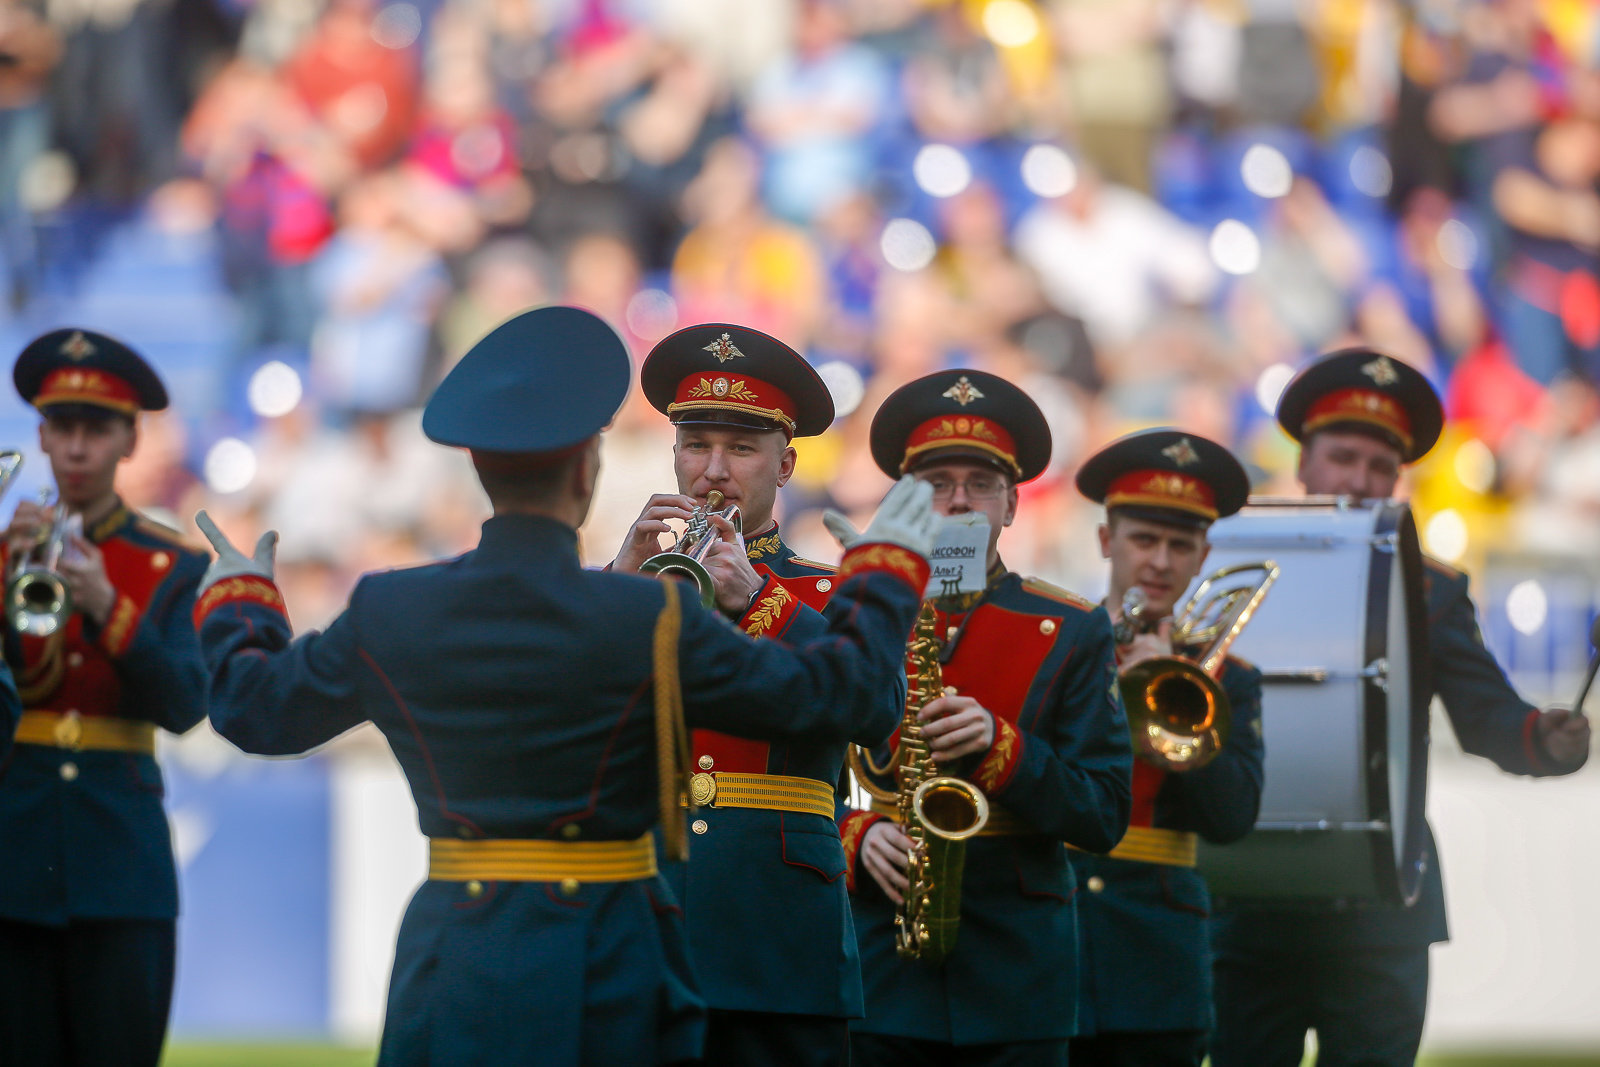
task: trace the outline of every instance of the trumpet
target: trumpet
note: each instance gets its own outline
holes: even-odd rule
[[[57,570],[70,533],[74,532],[76,516],[69,517],[58,496],[52,504],[48,490],[41,490],[40,505],[56,509],[48,529],[29,550],[21,553],[11,563],[5,588],[4,599],[7,620],[19,635],[43,638],[50,636],[63,628],[73,612],[72,598],[66,582]],[[0,463],[4,462],[4,454],[0,454]]]
[[[1225,746],[1231,722],[1231,706],[1218,680],[1229,649],[1242,632],[1280,573],[1272,560],[1224,567],[1203,579],[1174,622],[1171,639],[1176,647],[1209,643],[1198,659],[1166,655],[1141,661],[1121,672],[1119,683],[1136,755],[1172,773],[1193,770],[1208,764]],[[1118,643],[1125,644],[1144,627],[1142,590],[1137,600],[1124,600],[1125,628],[1117,628]],[[1210,591],[1228,577],[1258,571],[1259,578],[1214,593]]]
[[[640,573],[649,574],[681,575],[692,580],[698,588],[702,605],[709,610],[715,601],[714,582],[703,561],[718,540],[717,530],[710,524],[710,516],[719,515],[732,523],[736,531],[742,532],[741,512],[735,503],[722,508],[724,493],[711,489],[704,504],[695,508],[683,534],[671,548],[650,557],[640,566]]]

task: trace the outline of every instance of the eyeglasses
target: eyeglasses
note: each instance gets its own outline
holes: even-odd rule
[[[987,502],[999,498],[1006,489],[1006,480],[996,475],[975,474],[959,482],[947,477],[938,476],[922,479],[933,489],[933,499],[937,502],[946,502],[950,500],[958,487],[963,488],[968,500],[976,502]]]

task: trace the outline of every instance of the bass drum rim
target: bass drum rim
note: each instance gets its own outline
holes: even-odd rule
[[[1428,759],[1429,713],[1433,688],[1427,642],[1426,600],[1423,587],[1424,563],[1414,517],[1405,503],[1384,502],[1376,518],[1367,593],[1366,663],[1388,658],[1391,642],[1389,633],[1391,582],[1398,573],[1411,625],[1406,633],[1408,697],[1410,712],[1407,788],[1404,826],[1396,826],[1387,761],[1368,759],[1365,770],[1368,809],[1389,823],[1390,834],[1370,834],[1374,870],[1383,872],[1378,888],[1385,903],[1408,907],[1419,898],[1423,883],[1425,850],[1428,837],[1425,810]],[[1368,683],[1364,689],[1364,725],[1369,737],[1387,737],[1391,702],[1387,688]],[[1378,557],[1391,551],[1395,554],[1397,566],[1384,566]],[[1399,857],[1394,848],[1394,835],[1399,835]]]

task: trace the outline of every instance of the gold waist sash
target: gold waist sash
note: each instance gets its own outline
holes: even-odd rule
[[[831,819],[835,818],[835,800],[833,787],[813,779],[772,774],[712,773],[702,772],[692,775],[689,785],[690,797],[697,807],[728,808],[754,808],[821,815]]]
[[[1108,855],[1114,859],[1194,868],[1197,861],[1197,835],[1193,832],[1151,827],[1130,826],[1122,840]]]
[[[633,841],[562,841],[531,839],[500,839],[462,840],[431,837],[429,841],[429,878],[442,881],[597,882],[639,881],[656,875],[657,868],[653,836],[648,833]]]
[[[155,726],[151,722],[118,718],[84,717],[74,711],[65,713],[43,710],[28,710],[23,712],[15,734],[15,742],[52,747],[75,751],[85,750],[116,751],[155,755]]]

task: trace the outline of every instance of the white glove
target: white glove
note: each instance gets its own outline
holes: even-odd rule
[[[845,516],[831,509],[824,512],[823,523],[847,551],[858,543],[893,543],[927,558],[932,549],[942,518],[932,509],[932,487],[907,474],[889,491],[864,533],[857,531]]]
[[[246,557],[222,534],[203,508],[196,516],[196,524],[217,552],[217,557],[210,564],[203,576],[197,594],[201,594],[212,585],[227,578],[250,575],[272,580],[274,575],[274,559],[278,533],[270,529],[259,537],[252,557]]]

